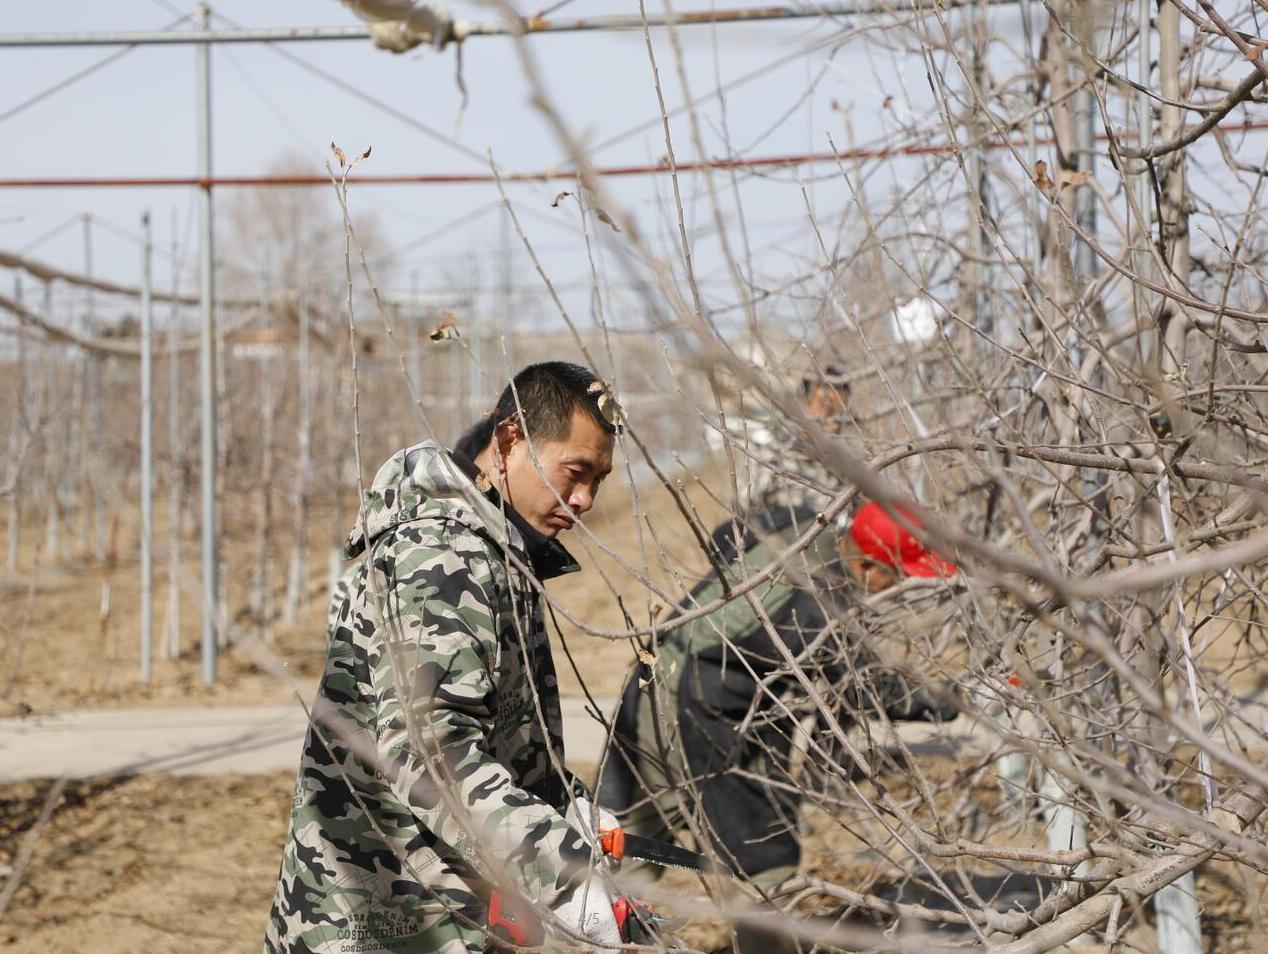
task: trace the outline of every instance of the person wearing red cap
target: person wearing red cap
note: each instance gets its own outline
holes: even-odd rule
[[[899,577],[948,578],[957,573],[957,567],[926,548],[904,524],[920,528],[922,523],[904,507],[894,507],[891,513],[877,502],[869,501],[857,510],[851,522],[844,554],[854,576],[864,583],[869,592],[876,592],[893,584]]]
[[[845,727],[882,710],[892,720],[949,719],[958,714],[950,691],[931,693],[885,666],[868,649],[867,625],[855,611],[865,596],[889,587],[904,576],[949,577],[956,568],[931,552],[880,505],[864,504],[848,531],[821,534],[794,568],[754,591],[757,600],[735,599],[711,614],[673,627],[674,617],[692,607],[709,604],[772,562],[793,540],[815,511],[775,505],[750,517],[744,538],[737,540],[731,520],[713,533],[717,571],[705,578],[664,625],[663,635],[629,675],[595,796],[599,803],[617,816],[626,831],[666,841],[688,827],[684,810],[695,818],[694,830],[705,832],[720,860],[765,891],[797,872],[801,851],[797,830],[799,777],[795,775],[793,749],[804,719],[821,720],[825,714],[810,703],[786,663],[790,653],[829,701],[838,724]],[[739,952],[793,950],[767,933],[739,930]]]

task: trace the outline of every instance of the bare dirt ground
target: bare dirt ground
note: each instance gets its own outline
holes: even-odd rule
[[[37,954],[56,952],[187,954],[259,951],[275,878],[293,781],[290,773],[255,776],[199,778],[152,775],[70,784],[35,844],[29,868],[0,927],[0,949]],[[1209,952],[1260,951],[1258,908],[1265,900],[1268,878],[1248,886],[1227,866],[1213,863],[1198,870],[1204,937]],[[841,825],[822,813],[810,812],[804,872],[864,888],[897,874]],[[52,784],[43,781],[6,786],[0,797],[0,864],[14,864],[7,846],[18,846],[30,836]],[[688,945],[701,950],[723,950],[729,936],[719,921],[689,920],[679,935]],[[661,894],[705,903],[701,881],[687,872],[670,871],[658,886]],[[1137,927],[1123,937],[1123,950],[1152,951],[1152,931]],[[834,921],[850,915],[837,903],[819,903],[804,912]]]
[[[221,952],[258,950],[277,873],[294,778],[287,774],[200,778],[159,775],[91,780],[67,785],[43,827],[36,824],[54,783],[52,779],[0,786],[0,884],[1,891],[15,867],[23,867],[19,886],[0,922],[0,949],[27,952]],[[29,533],[17,571],[0,580],[0,717],[17,717],[66,709],[178,705],[257,705],[294,701],[294,691],[235,644],[221,652],[217,685],[203,685],[198,647],[197,544],[192,534],[183,544],[182,656],[169,661],[156,646],[153,680],[143,685],[138,678],[139,587],[137,553],[123,541],[135,538],[135,527],[121,523],[107,565],[83,557],[53,561]],[[623,625],[617,594],[636,618],[646,619],[647,605],[634,603],[642,591],[637,582],[593,542],[582,542],[577,531],[567,543],[586,569],[551,584],[552,593],[570,614],[609,630]],[[309,594],[293,627],[272,622],[269,643],[307,702],[324,661],[327,560],[335,536],[313,533],[323,539],[309,552]],[[615,695],[635,651],[626,643],[588,638],[559,616],[576,673],[556,637],[556,656],[564,695],[581,695],[578,671],[594,695]],[[588,523],[604,546],[641,566],[637,525],[630,516],[630,492],[613,486]],[[244,554],[256,551],[249,529],[229,523],[225,554],[235,636],[248,635],[255,630],[247,605],[251,567]],[[654,540],[643,530],[650,553],[664,547],[689,567],[706,568],[689,532],[676,520]],[[156,565],[155,637],[162,640],[167,597],[165,562],[161,553]],[[651,491],[646,506],[652,513],[673,505],[665,490]],[[279,611],[287,554],[282,553],[273,574]],[[718,512],[698,490],[690,494],[707,522]],[[102,590],[109,584],[109,612],[102,614]],[[319,511],[314,524],[331,525],[330,514]],[[19,860],[30,842],[29,863]]]
[[[163,650],[169,594],[166,556],[156,556],[154,604],[154,672],[149,684],[138,679],[140,609],[139,556],[134,545],[136,526],[120,518],[105,566],[83,556],[53,561],[33,533],[28,532],[17,571],[0,575],[0,717],[56,711],[67,708],[188,704],[234,705],[283,703],[294,699],[293,689],[260,667],[254,656],[231,644],[221,652],[217,684],[203,684],[199,643],[199,551],[192,530],[182,544],[180,658],[168,660]],[[654,520],[656,535],[631,516],[631,492],[613,485],[586,522],[593,536],[578,528],[566,541],[584,570],[551,582],[548,590],[564,611],[557,616],[568,647],[592,694],[615,696],[635,651],[626,644],[585,637],[567,619],[568,614],[604,630],[623,628],[622,602],[635,619],[646,622],[649,606],[640,583],[605,548],[642,571],[644,551],[658,567],[662,550],[690,572],[680,583],[655,570],[651,577],[672,590],[683,582],[689,587],[708,566],[682,519]],[[293,627],[280,622],[289,544],[280,544],[272,572],[274,619],[260,630],[248,609],[257,542],[247,521],[229,524],[222,552],[232,640],[261,633],[308,699],[324,662],[324,633],[331,549],[343,541],[331,531],[311,533],[321,540],[309,549],[306,595]],[[580,683],[556,637],[557,664],[564,694],[581,695]],[[707,527],[723,513],[698,486],[685,491]],[[642,509],[654,517],[675,508],[664,488],[643,491]],[[313,527],[333,526],[331,509],[316,509]],[[156,540],[166,541],[166,527],[158,522]]]
[[[42,827],[37,822],[54,784],[52,779],[0,786],[0,874],[21,868],[19,886],[0,922],[0,949],[18,952],[222,952],[259,950],[285,832],[293,777],[283,774],[211,778],[156,775],[69,783]],[[224,650],[217,686],[203,686],[196,647],[197,607],[189,597],[183,602],[183,657],[171,662],[156,652],[154,681],[145,687],[136,678],[137,587],[135,557],[121,547],[111,567],[102,568],[89,559],[55,566],[25,551],[21,571],[0,586],[0,716],[101,706],[262,704],[293,700],[293,691],[234,644]],[[639,624],[653,608],[635,577],[578,530],[567,543],[587,569],[550,584],[551,593],[567,613],[603,629],[621,629],[626,611]],[[641,553],[671,552],[683,572],[677,580],[658,570],[652,578],[677,593],[708,568],[691,534],[679,518],[639,521],[631,517],[630,492],[614,487],[588,522],[601,543],[638,568],[646,565]],[[1257,950],[1264,883],[1244,884],[1240,876],[1216,863],[1198,871],[1205,930],[1209,951]],[[330,533],[310,553],[310,598],[303,604],[297,626],[272,625],[270,643],[307,699],[324,659],[325,580]],[[894,876],[841,821],[810,811],[805,871],[865,887],[875,879]],[[580,695],[582,679],[594,695],[615,696],[635,651],[628,642],[588,638],[559,615],[564,641],[577,669],[574,673],[557,638],[556,657],[564,694]],[[232,558],[252,545],[249,535],[230,533],[230,605],[245,606],[250,563]],[[695,921],[681,933],[685,942],[705,950],[724,948],[728,935],[718,923]],[[704,900],[701,883],[685,873],[671,872],[659,885],[663,893]],[[722,512],[699,485],[688,485],[686,493],[708,527]],[[665,490],[652,490],[643,504],[647,513],[666,514],[677,508]],[[1149,950],[1153,934],[1143,929],[1126,938],[1128,949]],[[187,572],[196,574],[196,548],[191,538],[184,554]],[[111,583],[110,613],[100,614],[102,582]],[[236,633],[250,632],[253,622],[240,611],[235,620]],[[812,913],[839,918],[840,908],[821,904]],[[160,583],[154,605],[166,606],[166,591]],[[286,573],[280,568],[273,575],[279,587]]]
[[[58,807],[40,834],[29,868],[0,926],[0,948],[17,952],[88,952],[96,954],[259,951],[286,828],[293,776],[287,773],[261,776],[202,778],[148,775],[68,785]],[[0,794],[0,843],[5,865],[15,863],[11,850],[31,832],[52,783],[45,781],[6,786]]]

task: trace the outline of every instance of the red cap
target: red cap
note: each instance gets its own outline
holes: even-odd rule
[[[957,573],[957,567],[931,552],[911,533],[895,521],[894,517],[876,502],[868,502],[857,511],[852,520],[850,531],[852,539],[866,557],[893,566],[907,576],[930,578],[948,577]],[[923,526],[919,520],[903,508],[895,507],[893,511],[912,526]]]

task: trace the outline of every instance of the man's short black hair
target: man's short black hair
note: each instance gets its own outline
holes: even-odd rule
[[[604,417],[600,409],[597,392],[590,389],[599,380],[595,374],[585,367],[566,361],[550,361],[530,365],[521,370],[502,393],[493,412],[486,418],[472,427],[458,442],[463,450],[478,444],[472,458],[487,445],[497,424],[507,420],[519,423],[531,440],[544,442],[564,440],[569,436],[575,409],[580,408],[607,433],[614,434],[617,428]]]
[[[488,445],[492,437],[495,425],[492,414],[479,420],[466,431],[453,446],[453,450],[474,460]]]

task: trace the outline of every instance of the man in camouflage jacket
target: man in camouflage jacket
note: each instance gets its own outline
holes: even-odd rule
[[[554,361],[523,370],[498,403],[494,436],[476,461],[428,442],[399,452],[379,468],[345,550],[359,561],[336,592],[327,663],[313,707],[294,796],[291,822],[265,941],[265,952],[439,952],[457,954],[486,950],[487,903],[492,889],[527,901],[567,938],[609,943],[616,938],[610,898],[591,870],[593,849],[576,822],[565,818],[572,797],[563,759],[559,689],[540,609],[539,582],[579,568],[553,536],[588,509],[610,467],[613,429],[594,399],[594,375],[577,366]]]

